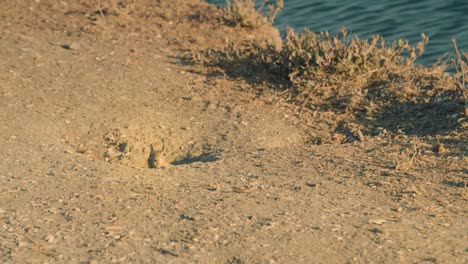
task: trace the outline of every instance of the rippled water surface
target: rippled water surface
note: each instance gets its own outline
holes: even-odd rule
[[[459,48],[468,53],[468,0],[341,0],[284,0],[286,6],[276,19],[275,24],[282,32],[287,25],[294,28],[298,31],[308,28],[314,31],[323,31],[327,30],[332,33],[338,33],[341,25],[347,26],[348,30],[362,38],[368,38],[375,34],[383,35],[386,40],[393,40],[404,37],[414,43],[419,42],[422,31],[429,36],[429,42],[426,46],[425,55],[418,61],[421,63],[430,64],[436,61],[438,57],[453,50],[449,39],[456,38]],[[221,5],[227,2],[224,0],[207,0],[211,3]]]

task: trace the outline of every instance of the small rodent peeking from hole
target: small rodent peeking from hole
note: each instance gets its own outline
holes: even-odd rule
[[[152,146],[154,145],[150,145],[150,154],[148,160],[148,164],[149,168],[161,168],[168,167],[169,165],[165,151],[165,147],[163,142],[163,147],[161,150],[157,150]]]

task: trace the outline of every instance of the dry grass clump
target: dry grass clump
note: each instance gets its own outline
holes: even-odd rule
[[[116,0],[97,0],[94,4],[87,3],[91,9],[87,16],[91,21],[95,21],[100,24],[105,28],[107,28],[112,25],[115,24],[120,27],[124,27],[128,24],[133,20],[133,15],[136,11],[137,7],[137,0],[124,0],[120,1]]]
[[[468,90],[467,86],[468,78],[468,52],[464,53],[463,50],[461,53],[459,50],[455,39],[452,39],[451,41],[455,51],[456,59],[452,59],[451,63],[453,68],[455,69],[454,79],[456,82],[460,90],[462,95],[465,100],[468,100]],[[465,112],[468,108],[468,101],[465,101]],[[468,113],[464,113],[467,114],[468,116]]]
[[[340,36],[332,36],[327,32],[315,33],[307,30],[300,34],[288,29],[281,49],[277,50],[273,45],[255,42],[240,45],[233,43],[228,44],[223,51],[209,50],[204,57],[205,63],[222,67],[229,71],[236,72],[240,75],[255,75],[266,73],[276,82],[285,81],[289,83],[288,89],[293,97],[306,94],[311,95],[319,102],[346,103],[347,108],[353,107],[348,99],[362,99],[370,83],[374,85],[390,80],[395,81],[408,81],[407,79],[413,77],[419,79],[424,77],[424,72],[417,70],[413,63],[423,52],[428,39],[423,33],[421,42],[414,46],[410,45],[407,40],[399,40],[388,46],[382,36],[375,35],[370,41],[349,36],[345,28],[342,28]],[[407,76],[406,72],[417,71],[418,75]],[[441,79],[444,75],[442,70],[436,69]],[[335,103],[334,107],[341,107]]]
[[[227,5],[225,9],[224,16],[225,19],[230,22],[237,26],[245,27],[250,28],[257,28],[266,24],[272,25],[276,16],[283,7],[283,0],[277,0],[275,4],[267,4],[267,0],[264,0],[258,8],[255,7],[255,0],[226,0]]]
[[[113,14],[115,15],[128,17],[135,9],[136,4],[136,0],[121,1],[113,0],[99,0],[97,1],[98,7],[98,11],[102,17],[108,14]]]
[[[300,34],[288,29],[280,50],[273,45],[254,41],[242,44],[230,43],[222,50],[209,50],[197,59],[208,66],[216,66],[221,68],[230,76],[244,78],[249,81],[260,82],[267,81],[283,90],[289,101],[300,105],[302,109],[330,111],[340,114],[347,114],[371,129],[381,126],[389,129],[410,131],[414,134],[424,130],[429,134],[434,132],[454,128],[458,123],[466,121],[465,109],[467,72],[466,59],[459,54],[454,62],[457,68],[455,74],[446,73],[446,64],[437,64],[430,67],[417,66],[413,63],[424,51],[428,38],[422,33],[422,40],[414,46],[402,39],[388,44],[382,37],[377,35],[368,40],[351,37],[343,27],[340,35],[333,36],[326,32],[316,33],[307,30]]]
[[[315,33],[307,30],[303,33],[297,35],[293,30],[288,31],[281,51],[276,54],[275,63],[280,74],[291,82],[293,89],[294,95],[305,93],[313,93],[316,97],[326,101],[333,100],[335,107],[343,107],[347,108],[354,107],[354,102],[364,96],[363,89],[371,80],[382,78],[384,73],[391,71],[395,72],[412,65],[415,60],[424,52],[424,46],[428,40],[426,36],[422,34],[422,41],[415,46],[410,45],[407,40],[400,40],[387,46],[382,36],[375,35],[370,41],[348,36],[348,31],[343,27],[341,31],[341,36],[332,36],[327,32]]]

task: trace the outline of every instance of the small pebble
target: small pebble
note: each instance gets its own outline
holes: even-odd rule
[[[383,219],[371,219],[373,220],[369,220],[369,224],[374,224],[381,225],[387,221]]]
[[[79,42],[75,42],[75,41],[71,43],[68,45],[68,47],[69,49],[74,50],[78,50],[82,47],[81,46]]]
[[[51,243],[55,241],[55,239],[53,235],[49,235],[45,237],[44,240],[50,243]]]

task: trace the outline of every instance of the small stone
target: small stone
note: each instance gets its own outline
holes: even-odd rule
[[[111,234],[111,235],[122,231],[125,228],[122,226],[108,226],[104,227],[104,228],[106,232],[106,233]]]
[[[53,235],[49,235],[45,237],[44,240],[50,243],[54,242],[55,241],[55,237]]]
[[[78,50],[82,47],[81,46],[79,42],[74,42],[76,41],[72,42],[68,45],[68,48],[71,50]]]
[[[387,221],[383,219],[371,219],[373,220],[369,220],[369,224],[374,224],[381,225]]]
[[[19,241],[18,243],[18,247],[25,247],[29,245],[29,243],[25,241]]]
[[[190,100],[194,102],[199,102],[203,101],[203,98],[201,96],[197,95],[194,95],[190,97]]]
[[[110,146],[107,150],[107,157],[108,157],[112,159],[116,158],[120,156],[120,153],[115,150],[111,147]]]

